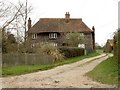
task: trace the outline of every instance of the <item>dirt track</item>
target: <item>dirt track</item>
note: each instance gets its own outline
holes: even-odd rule
[[[98,87],[96,88],[102,87],[107,88],[114,87],[114,86],[103,84],[97,83],[99,82],[91,81],[93,80],[88,77],[84,74],[90,71],[97,65],[104,60],[108,58],[109,57],[104,55],[106,54],[102,54],[102,55],[96,57],[85,59],[81,61],[76,62],[76,63],[64,65],[63,66],[59,66],[50,70],[42,71],[37,72],[23,75],[10,77],[6,77],[2,78],[2,87],[5,88],[83,88]],[[103,58],[100,58],[101,57]]]

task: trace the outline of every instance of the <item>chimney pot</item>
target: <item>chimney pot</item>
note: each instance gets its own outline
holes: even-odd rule
[[[68,11],[68,18],[70,18],[70,15]]]
[[[67,13],[66,11],[65,18],[67,18]]]

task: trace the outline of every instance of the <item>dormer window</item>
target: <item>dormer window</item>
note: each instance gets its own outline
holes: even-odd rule
[[[57,33],[49,33],[49,38],[52,39],[56,39],[57,37]]]
[[[37,39],[37,34],[32,34],[32,39]]]

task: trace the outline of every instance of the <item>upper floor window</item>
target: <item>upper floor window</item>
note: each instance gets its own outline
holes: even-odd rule
[[[37,34],[32,34],[32,39],[37,39]]]
[[[54,39],[57,38],[57,33],[49,33],[49,38],[53,39],[52,38]]]

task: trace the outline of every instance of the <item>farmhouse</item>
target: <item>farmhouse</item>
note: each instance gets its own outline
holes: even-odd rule
[[[87,38],[87,41],[84,43],[78,45],[79,47],[83,47],[84,48],[89,52],[93,51],[95,48],[95,30],[94,25],[92,29],[89,28],[82,20],[82,18],[70,18],[70,16],[69,12],[66,12],[65,17],[66,18],[40,18],[38,22],[32,26],[31,24],[31,20],[29,17],[28,24],[28,37],[29,37],[31,42],[31,46],[33,47],[37,44],[41,42],[47,42],[51,43],[55,46],[64,46],[65,44],[64,39],[67,33],[71,33],[76,32],[81,33],[79,34],[84,35],[84,38]]]

